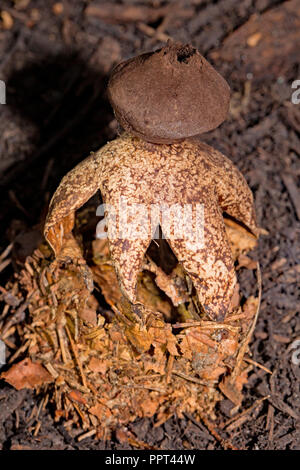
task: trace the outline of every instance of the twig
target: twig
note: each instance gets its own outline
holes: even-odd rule
[[[14,191],[10,189],[8,192],[9,196],[9,197],[11,200],[16,206],[29,220],[33,220],[33,216],[25,209],[19,200]]]
[[[42,423],[40,422],[42,421],[38,421],[34,430],[33,435],[35,438],[38,434]]]
[[[79,442],[96,434],[96,429],[93,429],[81,435],[77,438],[78,443]]]
[[[269,433],[268,440],[271,441],[273,440],[274,422],[274,411],[275,409],[272,404],[269,403],[267,416],[266,425],[266,430],[269,430]]]
[[[90,393],[90,389],[81,385],[80,384],[76,382],[71,379],[64,376],[64,379],[67,384],[72,388],[74,388],[79,391],[85,393]],[[57,365],[57,367],[61,368],[61,367]]]
[[[43,397],[40,402],[38,408],[36,418],[38,420],[40,413],[43,408],[44,403],[45,399],[44,397]]]
[[[73,340],[71,334],[67,325],[65,325],[65,327],[71,346],[75,359],[77,363],[82,381],[83,386],[87,388],[88,388],[87,385],[86,379],[84,374],[81,362],[79,357],[78,352],[76,345]]]
[[[271,404],[277,409],[282,412],[287,414],[296,420],[299,420],[299,415],[286,403],[278,397],[274,396],[271,395],[268,399]]]
[[[222,438],[218,432],[217,431],[214,425],[202,414],[200,414],[201,422],[202,420],[204,424],[213,437],[218,441],[225,450],[229,449],[232,450],[240,450],[234,446],[231,442],[226,439]]]
[[[244,361],[256,366],[260,368],[270,374],[272,374],[272,371],[267,368],[259,363],[247,357],[244,357]]]
[[[234,322],[243,319],[247,318],[249,316],[245,313],[240,313],[242,314],[236,314],[230,315],[226,318],[224,319],[224,323]]]
[[[134,384],[126,385],[125,384],[121,387],[130,388],[145,389],[158,392],[161,393],[166,393],[166,390],[161,389],[157,387],[155,387],[144,385],[138,385]]]
[[[0,262],[6,258],[10,253],[11,252],[13,247],[13,243],[9,244],[1,254],[0,257]]]
[[[158,20],[162,17],[166,15],[170,10],[170,6],[155,8],[150,7],[141,5],[137,6],[117,5],[113,4],[109,2],[106,2],[101,5],[89,5],[85,10],[85,15],[99,18],[104,21],[111,23],[122,23],[131,22],[133,23],[139,21],[154,22]]]
[[[188,381],[198,384],[210,387],[212,387],[212,385],[206,382],[201,380],[194,377],[189,376],[181,372],[173,370],[172,373],[173,374],[178,376]]]
[[[4,261],[0,264],[0,272],[1,272],[11,263],[11,259],[8,259]]]
[[[246,415],[251,413],[257,406],[270,397],[270,395],[269,395],[267,396],[266,396],[256,400],[250,407],[246,409],[242,412],[232,418],[231,418],[221,425],[221,429],[224,429],[233,423],[237,421],[242,417]]]
[[[155,428],[159,427],[171,418],[174,414],[173,410],[172,412],[167,413],[162,416],[159,420],[154,423],[153,427]]]
[[[37,407],[35,404],[34,407],[33,407],[29,416],[26,420],[25,418],[25,422],[29,425],[30,422],[34,419],[35,419],[35,418],[37,411]]]
[[[154,374],[150,375],[146,375],[136,376],[134,379],[137,381],[146,379],[150,379],[154,378],[163,377],[164,374]]]
[[[171,378],[172,371],[174,362],[174,356],[172,355],[170,355],[168,359],[166,370],[166,383],[168,384],[170,382]]]
[[[55,380],[58,377],[59,375],[52,365],[50,364],[52,363],[46,363],[44,364],[43,364]]]
[[[239,374],[241,369],[241,365],[247,348],[250,340],[254,331],[260,309],[262,290],[262,284],[260,266],[257,261],[257,280],[259,293],[258,300],[258,304],[257,308],[252,324],[251,324],[245,337],[243,340],[238,353],[235,367],[231,375],[231,381],[234,381]]]
[[[16,350],[17,348],[17,346],[7,339],[5,339],[0,336],[1,339],[8,347],[9,348],[13,350]]]
[[[223,328],[235,332],[239,330],[239,327],[234,327],[230,325],[223,323],[218,323],[211,321],[192,321],[194,322],[180,323],[175,323],[175,324],[171,326],[176,329],[179,328],[184,328],[197,327],[201,329],[221,329]]]
[[[62,331],[62,327],[61,326],[57,326],[57,331],[62,357],[64,364],[66,364],[68,363],[68,359],[65,348],[64,340]]]
[[[84,425],[87,424],[87,419],[81,411],[78,405],[73,401],[72,400],[72,405],[75,409],[80,417],[82,421],[83,426]]]
[[[18,349],[10,358],[8,362],[10,364],[22,353],[30,346],[31,340],[27,340],[25,344]]]

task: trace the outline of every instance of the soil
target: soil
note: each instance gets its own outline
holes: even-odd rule
[[[300,104],[292,104],[292,82],[300,78],[299,50],[300,46],[300,0],[285,2],[273,0],[205,0],[161,1],[124,0],[119,2],[66,0],[62,3],[38,0],[2,1],[1,5],[0,40],[0,79],[6,82],[6,105],[0,105],[0,153],[1,187],[0,210],[1,230],[0,243],[2,252],[10,242],[14,242],[12,262],[0,272],[0,285],[4,285],[41,240],[41,230],[50,198],[62,177],[91,151],[97,149],[117,134],[118,127],[106,97],[105,88],[111,68],[117,63],[139,53],[158,48],[169,38],[183,42],[192,42],[228,81],[232,90],[232,104],[229,117],[221,127],[203,136],[203,140],[229,156],[245,176],[254,194],[259,225],[267,231],[260,239],[258,248],[250,255],[260,261],[262,273],[262,300],[260,314],[251,345],[252,359],[270,370],[271,374],[260,367],[254,367],[244,391],[243,411],[256,403],[239,423],[222,430],[222,424],[231,418],[232,402],[223,399],[217,411],[216,429],[238,449],[300,449],[300,397],[299,388],[300,370],[295,341],[300,339],[299,299],[300,261],[300,186]],[[41,411],[42,424],[38,434],[34,436],[32,416],[34,408],[39,406],[42,398],[27,390],[17,391],[0,380],[0,449],[134,449],[129,443],[119,442],[117,433],[112,441],[103,442],[88,438],[80,442],[71,437],[60,422],[54,422],[53,411],[49,405]],[[181,420],[175,416],[158,428],[151,419],[141,419],[131,424],[128,429],[141,441],[156,449],[222,449],[221,445],[203,423],[199,423],[190,415]],[[250,270],[242,269],[238,277],[245,298],[255,292],[256,282]],[[10,341],[18,346],[18,333]],[[15,351],[7,349],[7,361]],[[21,328],[24,315],[19,318]]]

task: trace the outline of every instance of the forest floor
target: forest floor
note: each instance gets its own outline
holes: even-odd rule
[[[105,94],[105,88],[110,71],[115,64],[134,55],[158,48],[169,38],[185,43],[192,43],[217,69],[228,81],[232,90],[232,103],[228,119],[221,127],[203,136],[204,140],[228,156],[244,174],[254,194],[258,223],[269,233],[260,238],[258,247],[252,254],[262,265],[262,299],[260,313],[251,346],[252,359],[272,372],[254,366],[244,390],[243,410],[265,396],[270,396],[248,413],[241,424],[230,429],[227,434],[234,446],[241,449],[300,449],[300,369],[294,347],[300,339],[299,296],[300,266],[300,194],[299,189],[300,167],[300,106],[292,103],[292,82],[300,78],[300,0],[283,1],[269,0],[217,0],[213,2],[202,0],[154,1],[124,0],[117,2],[67,0],[61,3],[26,0],[14,1],[2,0],[0,10],[0,79],[5,81],[7,90],[6,105],[0,105],[0,187],[1,253],[12,242],[13,248],[9,264],[0,264],[0,285],[4,285],[42,240],[42,229],[50,198],[62,177],[91,151],[97,149],[117,135],[118,127]],[[32,433],[32,410],[39,405],[41,399],[29,390],[17,391],[0,380],[0,448],[7,449],[131,449],[130,443],[119,442],[116,435],[112,441],[98,441],[91,437],[79,442],[68,434],[62,423],[54,421],[53,410],[48,405],[40,413],[41,427],[37,436]],[[183,419],[174,416],[162,425],[154,428],[152,419],[140,419],[130,424],[129,429],[140,440],[157,449],[221,449],[221,445],[204,425],[187,416]],[[239,279],[243,294],[246,298],[255,291],[256,282],[251,270],[240,270]],[[231,403],[224,398],[217,411],[220,422],[230,418]],[[12,344],[19,344],[17,329],[14,338],[9,338]],[[8,349],[7,361],[15,350]]]

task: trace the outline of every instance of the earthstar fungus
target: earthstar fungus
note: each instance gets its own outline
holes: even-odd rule
[[[230,160],[216,150],[192,137],[217,127],[226,118],[229,102],[229,88],[226,82],[193,47],[176,44],[169,44],[158,51],[139,56],[122,63],[113,70],[108,87],[108,94],[117,118],[126,131],[119,137],[108,143],[97,152],[93,153],[65,176],[52,198],[45,226],[45,237],[53,248],[58,262],[66,261],[63,246],[66,239],[72,236],[75,212],[100,189],[106,207],[118,207],[120,199],[125,198],[128,205],[142,204],[147,207],[164,204],[168,206],[190,204],[202,204],[204,212],[204,246],[200,242],[191,249],[186,239],[166,236],[168,243],[195,287],[200,304],[211,319],[221,321],[226,316],[236,284],[236,275],[232,256],[224,225],[223,212],[243,223],[256,238],[259,233],[255,218],[252,194],[244,178]],[[114,220],[108,210],[106,219],[111,258],[116,271],[122,293],[133,307],[137,304],[136,290],[138,275],[142,268],[145,254],[153,236],[152,228],[145,222],[147,235],[142,238],[117,238],[113,236]],[[81,261],[80,268],[91,290],[92,285],[87,266]],[[162,218],[160,222],[162,232],[172,234]],[[192,232],[197,230],[192,224]]]

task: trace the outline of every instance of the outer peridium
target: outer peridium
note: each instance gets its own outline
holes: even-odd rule
[[[168,204],[166,205],[202,204],[204,213],[204,246],[202,240],[191,249],[188,241],[185,237],[177,239],[171,236],[167,239],[173,251],[193,282],[201,305],[212,319],[219,320],[225,318],[236,283],[236,276],[230,248],[226,235],[222,212],[224,211],[247,226],[254,235],[258,237],[258,230],[255,219],[252,194],[243,176],[225,156],[207,145],[199,142],[186,140],[179,143],[168,145],[159,145],[148,143],[127,133],[107,144],[96,153],[92,154],[66,175],[52,198],[45,226],[45,236],[58,257],[65,239],[72,229],[75,210],[81,206],[100,188],[104,202],[112,207],[118,207],[121,197],[126,199],[127,205],[142,204],[149,208],[153,205]],[[142,267],[144,256],[152,237],[150,223],[145,221],[147,235],[142,238],[112,238],[113,228],[111,224],[114,218],[107,214],[109,247],[122,292],[132,303],[136,303],[137,276]],[[162,231],[169,232],[161,220]]]

